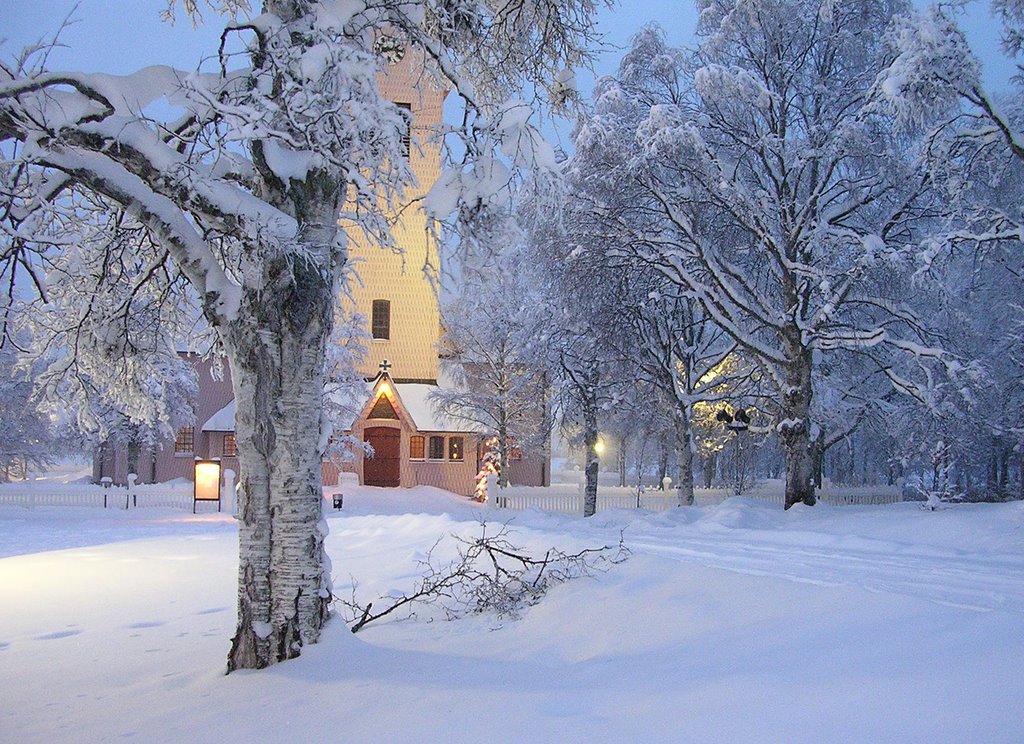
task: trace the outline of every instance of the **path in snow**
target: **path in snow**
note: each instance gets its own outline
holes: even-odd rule
[[[904,594],[954,606],[977,610],[1001,609],[1024,614],[1024,559],[1019,556],[971,556],[951,553],[946,555],[895,555],[884,551],[889,545],[880,542],[880,551],[818,549],[796,545],[779,545],[769,546],[731,537],[722,537],[713,539],[688,537],[683,544],[667,544],[644,539],[627,541],[631,550],[751,575],[762,575],[821,585],[856,585],[871,591]]]
[[[789,512],[747,499],[732,499],[724,504],[657,515],[614,510],[591,520],[536,511],[512,512],[471,509],[461,499],[433,504],[455,521],[487,519],[542,532],[563,530],[583,538],[587,533],[607,542],[606,528],[624,529],[624,540],[631,551],[748,575],[775,577],[797,582],[831,586],[857,586],[872,592],[913,596],[949,606],[981,611],[1004,610],[1024,615],[1024,504],[967,505],[940,512],[921,511],[909,504],[869,507],[799,507]],[[972,528],[975,513],[991,520],[996,513],[1003,516],[976,532]],[[433,511],[424,503],[416,504],[424,511]]]

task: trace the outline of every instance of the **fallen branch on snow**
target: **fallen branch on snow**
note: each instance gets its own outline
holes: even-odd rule
[[[469,539],[454,536],[458,543],[458,559],[444,566],[435,565],[432,556],[440,540],[431,548],[422,564],[424,573],[410,593],[380,598],[390,603],[375,613],[373,601],[363,605],[356,600],[354,587],[351,601],[337,600],[351,611],[352,632],[356,633],[369,623],[404,609],[412,616],[414,604],[425,604],[441,608],[448,619],[491,611],[500,616],[516,617],[521,609],[536,604],[550,587],[577,578],[605,571],[611,566],[625,561],[631,555],[621,536],[617,545],[586,549],[570,554],[555,548],[548,549],[542,557],[535,557],[509,542],[507,524],[494,535],[488,535],[485,523],[480,537]]]

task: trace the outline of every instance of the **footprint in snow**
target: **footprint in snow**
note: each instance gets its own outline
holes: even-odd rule
[[[231,608],[224,606],[222,607],[215,607],[202,610],[195,613],[197,615],[204,615],[213,614],[226,611]]]
[[[127,629],[139,629],[160,627],[166,624],[165,621],[147,621],[143,622],[134,623],[124,626]]]
[[[65,630],[41,635],[33,637],[33,640],[52,640],[74,636],[82,633],[82,630]]]

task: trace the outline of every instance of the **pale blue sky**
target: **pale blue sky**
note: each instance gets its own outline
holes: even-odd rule
[[[52,68],[125,73],[147,64],[162,63],[193,69],[199,59],[216,51],[220,22],[210,14],[204,27],[193,29],[187,20],[180,19],[173,27],[161,22],[160,13],[166,0],[79,0],[73,16],[79,20],[61,36],[68,48],[57,51],[51,58]],[[600,27],[609,42],[621,46],[646,22],[655,20],[666,29],[671,43],[682,45],[692,43],[696,18],[694,4],[688,0],[623,0],[617,8],[601,13]],[[75,0],[0,0],[0,37],[8,40],[0,49],[0,54],[9,58],[14,51],[53,32],[76,5]],[[974,2],[964,23],[973,47],[983,60],[986,84],[994,90],[1003,89],[1014,68],[998,49],[998,25],[989,15],[987,2]],[[612,51],[603,55],[599,63],[598,73],[614,71],[620,52]]]

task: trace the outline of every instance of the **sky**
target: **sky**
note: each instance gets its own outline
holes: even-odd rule
[[[75,22],[60,35],[65,47],[51,55],[51,68],[126,73],[148,64],[170,64],[187,69],[193,69],[199,59],[216,52],[220,24],[214,13],[208,11],[205,25],[195,30],[187,19],[179,18],[173,27],[161,21],[159,12],[167,6],[165,0],[0,0],[0,37],[7,40],[0,48],[0,57],[9,58],[24,46],[54,33],[65,18],[71,17]],[[666,30],[670,44],[689,45],[693,43],[696,14],[694,3],[684,0],[622,0],[614,9],[601,11],[599,26],[611,48],[598,59],[597,74],[613,73],[623,48],[633,34],[647,22],[656,21]],[[997,23],[989,15],[987,2],[970,3],[963,24],[973,48],[982,60],[986,84],[995,91],[1005,88],[1014,67],[999,50]],[[580,81],[584,94],[589,93],[590,79],[581,75]]]

